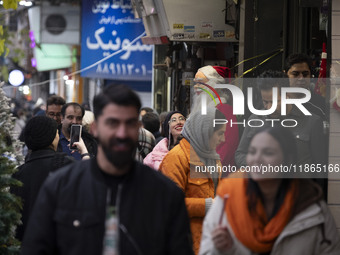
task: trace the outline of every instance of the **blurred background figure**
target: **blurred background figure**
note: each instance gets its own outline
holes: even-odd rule
[[[16,113],[16,118],[14,128],[14,132],[15,138],[19,138],[20,135],[23,130],[24,126],[25,128],[27,118],[26,115],[26,111],[23,109],[18,109]]]
[[[160,132],[163,137],[164,137],[163,132],[163,124],[165,120],[165,119],[169,113],[170,112],[163,112],[159,115],[160,125]]]
[[[222,165],[226,166],[230,165],[231,166],[235,166],[235,152],[238,146],[239,140],[239,125],[231,125],[231,122],[235,123],[237,120],[235,115],[233,115],[232,101],[232,97],[230,95],[230,91],[226,89],[216,89],[217,92],[221,99],[222,105],[219,101],[216,94],[211,91],[211,93],[215,98],[216,103],[215,107],[224,114],[225,118],[228,122],[226,125],[225,141],[217,147],[217,152],[220,156]],[[202,96],[206,96],[207,100],[207,105],[213,105],[215,104],[211,97],[206,94],[201,88],[210,90],[205,84],[215,89],[216,84],[226,84],[230,82],[231,74],[229,67],[215,66],[208,65],[203,67],[199,68],[195,75],[195,79],[194,80],[196,84],[194,86],[195,90],[195,94],[193,98],[193,102],[192,111],[201,111]]]
[[[174,181],[182,190],[185,194],[186,204],[189,215],[193,242],[193,248],[196,254],[198,253],[201,237],[203,220],[205,216],[212,204],[214,199],[217,185],[221,177],[221,172],[217,171],[206,171],[207,167],[216,169],[221,166],[220,158],[216,151],[216,147],[224,140],[224,133],[226,129],[226,124],[213,126],[213,119],[225,119],[224,115],[213,107],[207,107],[207,114],[203,115],[198,111],[190,114],[184,125],[182,133],[183,138],[164,158],[160,166],[160,171]]]
[[[159,167],[163,159],[168,152],[176,145],[177,145],[182,137],[181,134],[186,119],[183,114],[179,111],[173,111],[168,113],[163,123],[163,138],[145,158],[143,163],[155,169],[155,170],[159,170]]]
[[[22,221],[24,223],[17,228],[17,236],[19,240],[22,240],[26,225],[38,193],[42,184],[47,177],[49,173],[57,169],[74,161],[73,159],[64,153],[56,152],[59,139],[59,135],[57,129],[57,122],[46,116],[37,116],[30,119],[24,129],[23,134],[24,140],[26,145],[31,152],[25,163],[19,167],[19,171],[14,174],[14,177],[22,182],[23,186],[10,189],[12,192],[22,198],[23,203],[22,216]]]
[[[83,129],[84,129],[92,135],[90,127],[91,125],[94,121],[94,115],[92,111],[91,112],[90,104],[87,102],[85,102],[80,105],[84,108],[85,112],[85,113],[83,117],[82,123]]]
[[[142,127],[139,128],[138,143],[135,158],[137,160],[140,162],[143,162],[144,158],[152,151],[155,146],[155,139],[152,133],[144,128]]]
[[[222,180],[218,188],[216,200],[204,221],[202,241],[199,254],[316,254],[337,254],[340,250],[340,240],[335,223],[324,200],[321,188],[314,182],[308,179],[291,179],[282,172],[268,173],[263,173],[257,172],[231,174],[229,178]],[[288,129],[281,127],[268,128],[259,130],[251,139],[246,159],[248,166],[258,168],[262,166],[291,166],[297,163],[296,142],[294,136]]]
[[[38,98],[38,99],[34,105],[33,108],[33,116],[38,116],[45,115],[45,113],[46,107],[43,99],[42,98]]]
[[[158,114],[156,114],[152,112],[148,112],[142,116],[142,124],[145,129],[149,131],[154,135],[156,144],[161,140],[163,139],[159,130],[160,124],[159,118]]]
[[[91,111],[90,103],[88,102],[84,102],[80,105],[86,110],[84,111]]]
[[[147,113],[153,113],[158,114],[156,110],[152,108],[148,107],[142,107],[140,111],[140,117],[142,117]]]
[[[91,134],[91,130],[90,127],[91,125],[94,121],[94,116],[93,112],[89,110],[85,110],[85,113],[82,120],[82,124],[84,129]]]
[[[152,151],[156,144],[156,140],[153,134],[148,130],[142,127],[139,130],[138,146],[137,149],[136,154],[136,158],[139,162],[143,162],[144,158]],[[149,107],[142,107],[139,116],[140,120],[142,120],[142,117],[147,113],[154,113],[158,115],[157,111]]]

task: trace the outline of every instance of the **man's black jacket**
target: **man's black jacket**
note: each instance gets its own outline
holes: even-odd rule
[[[102,254],[105,218],[106,197],[108,189],[103,176],[95,166],[94,158],[88,161],[82,161],[72,164],[49,176],[39,194],[24,238],[22,254],[75,254]],[[192,254],[192,247],[189,221],[182,191],[170,180],[166,177],[152,169],[139,163],[135,162],[132,170],[122,184],[119,201],[120,241],[119,248],[121,254]]]

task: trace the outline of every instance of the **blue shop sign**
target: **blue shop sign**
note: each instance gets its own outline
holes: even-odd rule
[[[118,80],[151,81],[152,75],[152,55],[153,45],[143,45],[140,39],[132,43],[134,39],[141,35],[145,30],[141,19],[135,19],[134,17],[130,0],[110,1],[100,1],[82,0],[82,27],[81,50],[81,70],[86,69],[81,72],[81,76],[86,77]],[[100,63],[93,65],[99,61]]]

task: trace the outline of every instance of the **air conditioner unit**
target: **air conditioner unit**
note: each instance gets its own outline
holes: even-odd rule
[[[30,29],[32,35],[31,40],[35,42],[35,44],[31,44],[31,47],[33,47],[33,51],[36,64],[36,69],[39,71],[45,71],[59,69],[67,68],[72,66],[71,55],[72,57],[72,45],[60,43],[57,43],[56,39],[54,43],[41,43],[41,34],[42,30],[40,26],[41,24],[41,6],[35,6],[28,9],[28,14]]]
[[[204,0],[131,0],[135,13],[142,18],[145,28],[147,36],[142,38],[143,44],[160,44],[168,42],[163,37],[168,37],[170,41],[189,41],[212,42],[236,42],[235,31],[235,24],[237,18],[235,4],[235,0],[214,0],[213,2]]]
[[[55,43],[70,44],[80,44],[80,7],[78,6],[63,5],[59,6],[51,6],[43,5],[41,8],[40,39],[41,43],[50,43],[57,44]]]

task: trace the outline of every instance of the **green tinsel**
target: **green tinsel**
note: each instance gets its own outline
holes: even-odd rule
[[[9,101],[2,88],[3,84],[0,84],[0,255],[19,254],[20,243],[15,238],[15,228],[20,222],[21,217],[20,213],[21,204],[20,199],[10,193],[8,189],[12,186],[19,186],[21,183],[11,177],[17,170],[17,166],[21,164],[23,159],[21,152],[21,143],[13,137],[13,131],[14,125],[13,118],[10,112]]]

